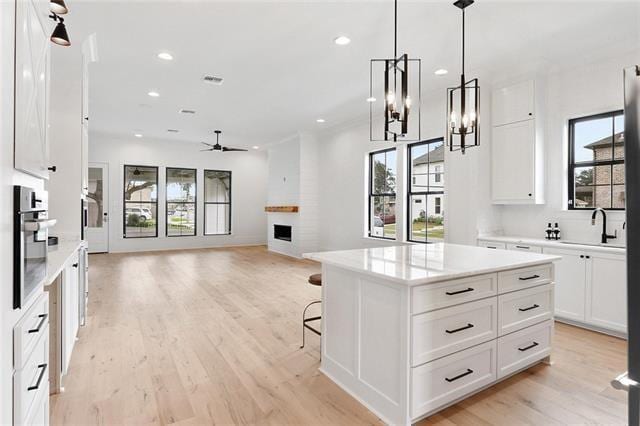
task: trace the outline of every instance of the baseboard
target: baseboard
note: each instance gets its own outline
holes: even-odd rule
[[[623,333],[599,327],[591,325],[577,321],[563,318],[555,316],[557,317],[554,317],[555,321],[577,327],[604,334],[623,339],[628,341],[628,337],[627,333]]]

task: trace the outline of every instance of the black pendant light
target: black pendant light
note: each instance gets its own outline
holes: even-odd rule
[[[465,9],[474,3],[474,0],[458,0],[453,4],[462,11],[462,72],[460,78],[460,85],[456,87],[448,89],[447,110],[448,123],[447,124],[448,142],[450,151],[461,151],[463,155],[466,150],[471,147],[479,146],[480,98],[480,88],[477,78],[467,81],[465,75]]]
[[[420,89],[421,63],[420,59],[410,59],[406,53],[398,56],[398,9],[397,0],[394,0],[394,53],[393,58],[383,59],[372,59],[370,65],[370,96],[368,100],[370,104],[370,141],[415,141],[420,140]],[[382,76],[384,89],[373,85]],[[377,120],[383,119],[382,124]]]
[[[50,18],[56,22],[57,24],[54,30],[51,35],[50,40],[54,43],[63,46],[70,46],[70,40],[66,28],[64,24],[64,18],[61,17],[54,13],[50,14]]]
[[[62,15],[68,13],[68,9],[66,5],[64,0],[50,0],[50,10],[54,13],[58,15]]]

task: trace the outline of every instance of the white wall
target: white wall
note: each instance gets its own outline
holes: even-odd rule
[[[266,153],[258,151],[221,153],[222,152],[200,152],[201,146],[193,143],[163,140],[152,140],[90,132],[89,161],[107,163],[109,168],[109,251],[118,252],[243,245],[266,244],[266,217],[264,210],[268,175]],[[159,166],[158,238],[123,238],[123,192],[123,168],[125,164]],[[198,222],[196,227],[197,235],[185,237],[166,237],[165,228],[166,221],[165,190],[165,167],[197,168],[197,194]],[[203,169],[228,170],[232,171],[232,235],[203,236],[204,200]]]

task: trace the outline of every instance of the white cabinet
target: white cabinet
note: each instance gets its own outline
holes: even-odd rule
[[[623,334],[627,332],[626,260],[623,255],[551,248],[545,248],[543,253],[563,256],[562,260],[556,263],[555,313],[558,319],[566,319],[597,328]]]
[[[67,373],[69,364],[77,335],[79,327],[79,259],[77,251],[63,271],[62,280],[62,305],[61,309],[62,323],[62,360],[62,366],[61,367],[63,375]]]
[[[528,120],[535,118],[535,81],[528,81],[496,89],[493,93],[492,100],[492,126],[498,126]]]
[[[493,204],[544,204],[544,166],[542,129],[540,115],[536,110],[536,104],[535,85],[533,81],[522,83],[494,90],[492,100],[492,113],[493,121],[491,145],[492,195]]]

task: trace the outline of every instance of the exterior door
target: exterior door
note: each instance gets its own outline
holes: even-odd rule
[[[104,163],[89,163],[88,172],[88,189],[87,193],[88,215],[88,224],[86,232],[88,244],[89,253],[109,252],[109,223],[108,208],[109,204],[108,191],[108,164]]]

